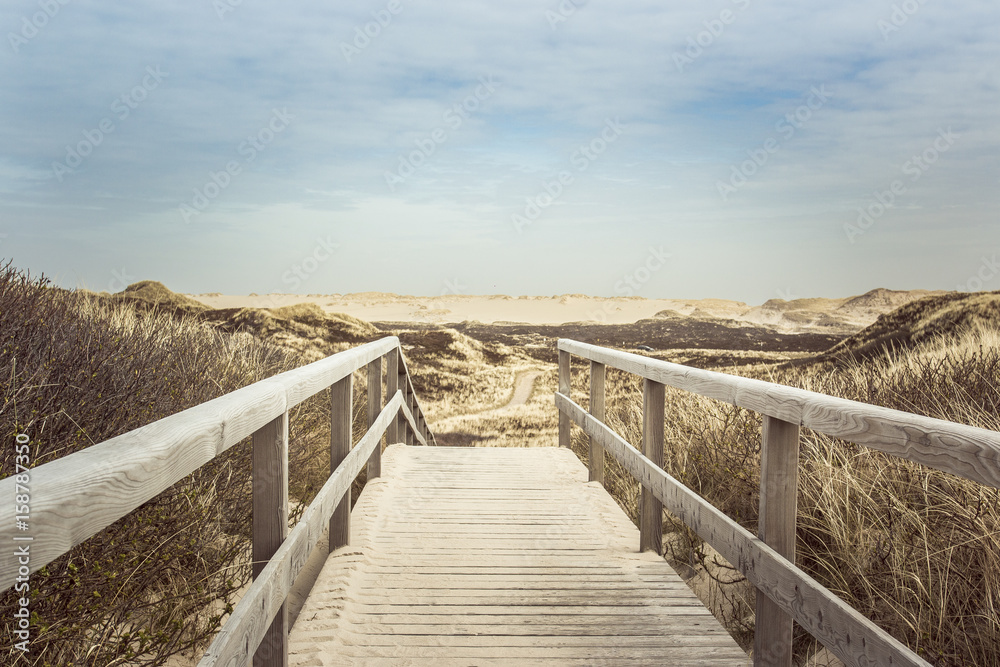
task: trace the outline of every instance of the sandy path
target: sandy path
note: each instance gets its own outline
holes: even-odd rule
[[[430,425],[440,445],[447,446],[470,446],[475,441],[482,441],[482,437],[472,435],[474,429],[470,432],[471,425],[483,419],[503,415],[509,411],[527,404],[534,392],[536,381],[546,373],[542,370],[533,369],[519,372],[515,378],[513,390],[507,403],[502,406],[490,408],[481,411],[454,415],[436,421]]]
[[[528,402],[534,390],[536,380],[545,373],[540,370],[528,370],[520,373],[516,376],[513,391],[509,400],[505,405],[476,412],[455,415],[438,420],[431,425],[435,433],[451,431],[457,423],[495,415],[512,408],[524,405]]]
[[[533,393],[535,381],[545,373],[542,371],[534,370],[523,373],[516,378],[514,391],[508,403],[501,408],[485,412],[494,412],[526,404]]]

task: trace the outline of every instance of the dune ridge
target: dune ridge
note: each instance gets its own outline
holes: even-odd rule
[[[313,302],[326,313],[339,313],[370,322],[417,322],[429,324],[444,324],[460,322],[546,324],[578,322],[626,324],[648,319],[680,316],[708,320],[730,320],[769,327],[784,332],[818,331],[849,334],[874,323],[879,316],[920,298],[947,294],[941,291],[913,290],[903,291],[878,288],[864,294],[840,298],[772,299],[759,306],[752,306],[740,301],[721,299],[653,299],[638,297],[599,297],[576,294],[545,296],[527,296],[447,294],[439,296],[419,296],[372,292],[345,294],[312,294],[224,295],[217,293],[182,295],[186,298],[214,309],[251,308],[279,308]]]

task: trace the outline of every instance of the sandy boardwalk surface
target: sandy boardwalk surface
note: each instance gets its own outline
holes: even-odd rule
[[[586,483],[587,471],[571,451],[557,448],[431,448],[394,445],[384,452],[383,477],[368,483],[352,513],[351,545],[330,555],[290,634],[291,667],[337,665],[596,665],[600,664],[747,665],[746,656],[664,559],[649,552],[638,554],[638,530],[600,485]]]

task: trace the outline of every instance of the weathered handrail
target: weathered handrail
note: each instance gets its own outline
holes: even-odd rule
[[[791,634],[793,618],[847,665],[889,664],[923,666],[929,664],[794,565],[795,520],[799,430],[802,426],[992,486],[1000,488],[1000,433],[766,382],[683,366],[562,338],[558,343],[560,379],[556,399],[560,420],[560,446],[570,446],[570,423],[577,423],[591,439],[591,480],[603,481],[603,451],[608,450],[643,486],[640,510],[640,548],[660,551],[661,502],[727,559],[757,588],[757,633],[754,651],[755,665],[791,665]],[[664,413],[663,391],[665,384],[764,414],[759,532],[757,538],[661,469]],[[644,377],[643,454],[604,425],[604,378],[606,365]],[[590,415],[570,398],[570,354],[591,361],[591,411]]]
[[[233,656],[234,632],[240,635],[239,645],[253,654],[268,630],[262,618],[277,616],[261,664],[283,664],[287,630],[282,609],[289,585],[318,539],[324,521],[330,521],[331,545],[348,531],[350,484],[366,461],[377,477],[382,435],[389,432],[389,442],[434,443],[404,362],[398,337],[390,336],[269,378],[31,470],[32,536],[30,573],[40,569],[252,434],[254,442],[253,466],[255,584],[251,587],[254,597],[242,601],[212,647]],[[287,436],[289,409],[331,387],[333,399],[331,454],[341,450],[345,454],[331,461],[331,477],[287,540]],[[367,366],[369,375],[369,429],[357,448],[351,451],[351,382],[354,372]],[[17,559],[0,559],[0,591],[10,588],[20,573]],[[13,510],[0,513],[0,540],[18,538]],[[381,402],[381,358],[387,357],[388,405],[376,411],[375,402]],[[15,477],[0,479],[0,496],[14,497]],[[246,655],[234,664],[245,664]]]
[[[381,437],[400,410],[406,415],[407,420],[413,423],[413,417],[403,400],[402,392],[398,391],[381,411],[374,423],[328,479],[285,540],[271,558],[240,601],[200,662],[198,667],[212,667],[216,665],[245,665],[260,647],[264,649],[257,660],[275,658],[279,649],[269,644],[261,645],[272,619],[277,615],[298,575],[313,549],[318,543],[328,521],[375,449],[381,444]]]

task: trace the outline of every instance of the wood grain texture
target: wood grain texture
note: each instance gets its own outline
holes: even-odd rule
[[[386,448],[382,478],[366,486],[354,509],[351,547],[331,555],[307,601],[289,640],[292,666],[323,665],[562,665],[571,664],[747,666],[746,655],[663,559],[637,550],[638,530],[602,487],[587,483],[588,469],[566,448],[428,448],[396,445]]]
[[[590,366],[589,401],[589,411],[596,419],[603,422],[605,418],[606,387],[606,367],[598,362],[591,362]],[[590,481],[599,483],[603,485],[605,469],[605,456],[603,448],[598,441],[590,437],[589,448],[589,461]]]
[[[867,667],[882,665],[930,667],[926,662],[730,518],[658,467],[605,425],[599,422],[567,397],[556,393],[556,405],[591,436],[600,439],[604,447],[645,487],[649,488],[663,503],[666,508],[690,527],[741,572],[783,610],[848,666]]]
[[[571,396],[571,368],[570,364],[571,358],[569,353],[560,349],[558,353],[558,391],[567,396]],[[571,444],[571,422],[566,416],[561,413],[559,414],[558,437],[558,442],[559,446],[569,448]]]
[[[149,500],[218,455],[244,439],[298,403],[399,345],[397,337],[387,337],[251,385],[44,465],[32,469],[31,535],[34,539],[30,569],[36,571]],[[17,530],[13,511],[0,511],[0,539],[10,542],[15,535],[24,535]],[[0,559],[0,591],[14,585],[18,564],[11,559]],[[14,497],[15,483],[13,476],[0,480],[0,497]]]
[[[433,433],[429,427],[423,410],[419,402],[418,395],[414,386],[410,375],[406,366],[405,358],[400,354],[401,372],[405,375],[405,386],[409,387],[409,391],[412,401],[412,407],[411,411],[413,415],[417,430],[422,434],[423,438],[418,440],[422,441],[424,444],[437,446],[436,440]],[[404,386],[400,383],[400,389]],[[400,438],[402,441],[402,435],[400,432]]]
[[[71,455],[34,468],[31,472],[31,510],[30,533],[32,537],[30,570],[34,572],[146,502],[284,412],[286,404],[283,391],[272,384],[259,383],[98,444]],[[16,530],[12,501],[0,510],[0,535],[7,544],[26,533]],[[0,558],[0,588],[7,589],[15,583],[18,565],[14,558]],[[0,480],[1,497],[15,498],[15,480],[13,476]]]
[[[389,352],[386,356],[387,365],[386,376],[387,396],[394,396],[397,392],[399,388],[400,363],[401,353],[398,348]],[[399,430],[400,428],[398,417],[392,421],[386,433],[386,445],[393,444],[401,441]]]
[[[560,350],[641,376],[677,388],[722,401],[891,454],[1000,489],[1000,433],[984,429],[875,406],[781,385],[685,366],[560,338],[558,345]]]
[[[382,408],[382,361],[380,357],[368,364],[367,391],[367,410],[368,420],[367,424],[369,428],[373,425]],[[381,473],[381,456],[382,448],[380,444],[373,452],[367,466],[367,479],[373,479],[379,477]]]
[[[400,408],[402,399],[398,392],[387,404],[376,421],[323,486],[287,538],[250,587],[199,663],[199,667],[230,666],[245,666],[262,641],[266,629],[284,602],[295,579],[323,534],[328,521],[379,442],[383,433]]]
[[[331,387],[331,433],[330,456],[331,476],[338,469],[351,451],[352,445],[353,389],[353,375],[347,375],[337,382]],[[349,488],[331,516],[329,526],[329,550],[333,551],[349,543],[351,492]]]
[[[664,458],[665,402],[665,388],[662,384],[646,379],[643,386],[643,439],[642,446],[644,454],[657,468],[662,468]],[[641,491],[640,502],[640,551],[652,551],[658,555],[662,554],[662,528],[663,504],[651,491],[644,486]]]
[[[410,430],[414,433],[414,442],[426,446],[429,444],[422,433],[416,430],[415,423],[415,419],[409,408],[405,403],[401,403],[400,411],[401,417],[409,426]]]
[[[288,530],[288,413],[286,412],[254,433],[252,441],[252,570],[254,578],[258,577],[266,564],[285,540]],[[287,605],[283,604],[270,625],[253,659],[254,667],[287,667],[287,648],[286,644],[288,629]]]
[[[769,416],[764,416],[762,433],[760,507],[758,525],[758,537],[789,562],[795,563],[795,552],[800,431],[798,425],[782,421]],[[785,612],[762,591],[757,590],[755,616],[757,620],[754,641],[755,664],[761,667],[791,667],[793,623],[791,616]]]
[[[273,380],[281,384],[286,393],[289,408],[326,389],[344,377],[351,374],[391,351],[399,348],[398,337],[390,336],[331,356],[274,377]]]

